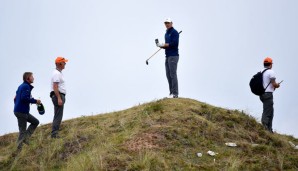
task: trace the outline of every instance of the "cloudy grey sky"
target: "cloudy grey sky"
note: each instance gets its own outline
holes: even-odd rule
[[[51,74],[54,68],[54,59],[58,56],[63,56],[70,59],[64,71],[68,91],[64,115],[64,120],[77,117],[120,110],[168,96],[168,89],[164,66],[164,51],[160,52],[150,60],[149,66],[145,65],[145,60],[158,49],[154,43],[155,37],[162,41],[165,32],[164,19],[168,17],[172,18],[175,29],[183,31],[180,37],[180,59],[178,67],[179,88],[181,97],[191,98],[217,106],[226,108],[243,110],[259,120],[262,112],[262,105],[257,96],[251,93],[248,84],[253,74],[262,69],[262,61],[267,56],[272,57],[274,62],[273,68],[276,73],[278,81],[284,80],[282,86],[274,93],[275,103],[275,115],[272,127],[278,132],[298,137],[297,120],[297,100],[293,100],[298,94],[297,87],[298,79],[294,74],[298,73],[296,65],[297,60],[298,0],[194,0],[182,1],[176,0],[150,1],[128,0],[124,1],[70,0],[53,0],[49,1],[31,0],[0,0],[0,7],[0,75],[2,79],[0,93],[0,135],[18,131],[17,121],[13,113],[13,99],[17,88],[22,82],[22,74],[26,71],[33,71],[35,78],[34,89],[32,93],[35,98],[40,97],[46,108],[46,115],[40,116],[33,105],[31,111],[43,124],[52,122],[53,108],[49,95]]]

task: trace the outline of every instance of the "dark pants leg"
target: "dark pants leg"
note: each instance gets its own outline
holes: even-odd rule
[[[65,96],[61,94],[60,95],[63,102],[63,105],[61,106],[58,105],[58,99],[55,95],[52,97],[52,101],[54,106],[54,116],[52,126],[52,131],[51,136],[53,137],[57,137],[60,126],[63,116],[63,112],[65,100]]]
[[[178,90],[178,86],[177,71],[177,67],[179,59],[179,56],[169,56],[171,57],[167,57],[165,61],[166,74],[169,85],[170,94],[177,95],[177,97],[179,93]]]
[[[21,113],[17,112],[14,113],[17,118],[18,122],[19,131],[19,135],[17,143],[18,144],[18,148],[21,148],[23,144],[23,142],[31,136],[34,132],[36,128],[39,124],[39,120],[35,118],[35,117],[30,114]],[[31,123],[27,130],[27,122]]]
[[[262,101],[263,105],[263,110],[262,119],[261,121],[264,126],[270,131],[272,131],[272,123],[274,114],[274,110],[273,105],[274,104],[273,99],[273,93],[264,93],[264,94],[260,96],[260,100]]]

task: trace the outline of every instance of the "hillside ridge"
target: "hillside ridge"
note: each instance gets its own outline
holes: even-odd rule
[[[187,98],[170,99],[166,98],[135,106],[125,110],[110,113],[91,116],[84,116],[74,119],[63,121],[61,128],[61,139],[53,140],[48,136],[52,125],[48,124],[39,126],[31,138],[29,145],[25,145],[22,151],[18,155],[13,156],[16,144],[17,133],[7,134],[0,137],[0,170],[69,170],[73,171],[90,170],[298,170],[298,150],[294,150],[289,141],[298,144],[298,140],[292,136],[268,133],[256,119],[238,110],[225,109]],[[237,147],[230,147],[226,146],[227,141],[235,143]],[[207,155],[208,151],[216,152],[215,156]],[[202,157],[198,157],[197,153],[202,153]]]

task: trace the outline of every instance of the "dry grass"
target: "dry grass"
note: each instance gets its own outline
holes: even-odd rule
[[[61,139],[55,140],[49,139],[50,124],[40,126],[31,139],[29,146],[25,146],[20,154],[16,157],[10,157],[15,149],[16,134],[9,134],[0,137],[0,170],[65,170],[69,171],[94,170],[265,170],[298,170],[298,151],[291,148],[288,141],[298,144],[298,140],[290,136],[268,133],[254,118],[237,110],[229,110],[216,107],[190,99],[164,99],[141,105],[125,110],[112,113],[74,119],[62,122]],[[212,157],[205,154],[209,150],[219,152],[218,156]],[[234,148],[225,146],[224,142],[235,142],[238,146]],[[196,156],[197,151],[203,153],[202,159]],[[260,144],[255,146],[251,144]]]

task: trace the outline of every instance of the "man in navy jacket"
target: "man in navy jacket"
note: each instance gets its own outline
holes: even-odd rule
[[[18,149],[22,149],[23,143],[28,143],[28,139],[33,133],[36,128],[39,124],[39,120],[37,119],[29,113],[30,109],[30,104],[41,104],[41,101],[35,99],[31,96],[31,92],[34,87],[31,85],[34,81],[33,73],[29,72],[25,72],[23,75],[23,80],[24,82],[18,87],[14,101],[14,113],[17,118],[18,122],[19,131],[19,135],[18,139],[17,144]],[[27,130],[27,122],[31,123]]]
[[[169,86],[170,93],[170,97],[177,98],[178,98],[178,87],[177,70],[177,66],[179,59],[179,54],[178,50],[179,42],[179,33],[173,28],[173,24],[172,20],[168,18],[169,19],[166,19],[164,23],[167,29],[165,36],[165,44],[163,44],[157,43],[157,46],[165,49],[166,60],[165,61],[166,74]]]

